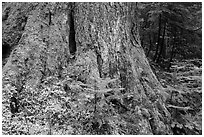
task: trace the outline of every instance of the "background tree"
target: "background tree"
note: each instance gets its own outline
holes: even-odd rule
[[[201,3],[140,3],[139,7],[141,10],[140,18],[141,22],[141,36],[145,36],[141,39],[145,39],[143,47],[147,47],[144,45],[149,45],[148,56],[151,50],[153,50],[152,45],[155,47],[154,53],[152,59],[160,64],[164,64],[165,59],[169,60],[166,66],[169,70],[172,59],[174,57],[178,59],[181,58],[187,58],[190,56],[194,58],[201,58],[201,42],[201,27]],[[153,38],[153,42],[150,47],[148,36],[154,34],[152,35],[157,35],[157,38]],[[189,50],[193,46],[197,45],[196,51],[183,51],[183,49]],[[197,39],[197,42],[193,41],[190,39]],[[143,35],[147,32],[149,35]],[[189,40],[189,36],[191,37]]]

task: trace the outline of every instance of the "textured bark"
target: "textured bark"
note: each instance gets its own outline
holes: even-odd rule
[[[46,76],[57,75],[61,78],[66,77],[65,73],[69,74],[70,70],[68,64],[72,62],[79,65],[84,64],[88,70],[82,77],[84,82],[89,84],[91,77],[112,78],[118,78],[120,81],[113,86],[125,88],[121,97],[129,111],[121,114],[126,122],[131,121],[131,124],[127,126],[133,130],[132,134],[172,134],[169,124],[171,119],[170,115],[164,104],[162,93],[162,87],[153,73],[142,48],[140,42],[137,20],[137,3],[75,3],[74,12],[74,26],[76,47],[75,60],[70,57],[69,41],[70,29],[70,6],[66,3],[37,3],[36,8],[30,11],[25,27],[24,32],[18,45],[12,53],[3,69],[3,85],[9,84],[20,88],[25,86],[36,89]],[[45,16],[51,12],[53,16]],[[131,104],[128,100],[131,94]]]
[[[79,50],[79,56],[83,57],[85,53],[88,57],[94,55],[96,57],[100,56],[103,63],[99,64],[96,60],[93,66],[100,68],[100,69],[95,68],[90,70],[93,75],[98,75],[99,78],[99,73],[94,72],[102,72],[101,76],[103,77],[119,78],[121,83],[118,85],[126,89],[125,90],[124,93],[132,93],[135,103],[133,107],[134,109],[141,108],[137,111],[135,111],[135,115],[137,115],[138,119],[134,121],[134,123],[138,129],[138,134],[170,134],[171,132],[169,127],[170,117],[169,113],[165,107],[160,95],[160,92],[162,92],[162,88],[160,84],[153,73],[145,56],[144,52],[141,46],[139,38],[137,20],[137,10],[136,3],[77,3],[76,19],[77,25],[76,36],[78,39],[78,43],[80,43]],[[145,117],[140,110],[144,109],[147,110],[148,118]],[[86,54],[86,50],[87,52],[92,52],[92,54]]]

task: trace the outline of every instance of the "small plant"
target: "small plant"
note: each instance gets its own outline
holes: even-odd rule
[[[90,107],[93,108],[92,126],[92,129],[96,131],[96,134],[106,134],[108,133],[104,133],[106,128],[110,128],[111,126],[110,127],[109,123],[112,123],[110,119],[117,115],[114,110],[113,105],[110,100],[117,99],[115,100],[120,100],[119,94],[121,90],[124,90],[124,88],[108,88],[108,85],[111,83],[116,81],[118,79],[114,79],[106,78],[105,79],[99,78],[93,78],[93,82],[94,81],[92,85],[85,89],[85,95],[83,92],[84,97],[88,100],[86,101],[91,101],[90,103]],[[108,131],[109,133],[110,135],[110,131]]]

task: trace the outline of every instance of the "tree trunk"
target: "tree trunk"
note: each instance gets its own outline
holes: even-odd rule
[[[138,119],[133,122],[138,129],[138,134],[170,134],[171,132],[170,128],[168,124],[170,119],[170,115],[164,105],[163,101],[158,95],[162,92],[162,88],[160,84],[153,73],[150,67],[140,43],[138,31],[137,18],[137,12],[136,3],[85,3],[87,4],[81,3],[77,6],[78,11],[77,12],[77,37],[80,44],[79,49],[79,58],[84,56],[86,50],[93,53],[86,56],[90,56],[95,53],[95,57],[100,56],[102,60],[102,64],[98,64],[102,71],[102,77],[119,78],[121,82],[120,86],[125,88],[125,93],[133,94],[133,99],[135,102],[133,109],[139,108],[135,113],[135,115],[138,115]],[[150,117],[146,119],[140,110],[145,109]],[[96,69],[92,69],[92,74],[95,74]],[[97,54],[92,48],[93,46],[98,52]],[[147,81],[143,80],[147,76]]]
[[[161,14],[159,14],[159,22],[158,35],[157,42],[156,49],[154,57],[153,61],[154,60],[155,62],[158,56],[159,49],[161,44],[161,37],[160,39],[161,33],[161,25],[162,23],[161,18]]]
[[[164,99],[162,95],[163,89],[161,85],[152,71],[140,43],[139,32],[137,3],[74,3],[74,9],[70,9],[69,4],[63,3],[33,3],[35,8],[30,11],[24,33],[22,37],[22,41],[12,53],[9,60],[3,69],[3,87],[9,84],[15,87],[20,86],[24,83],[24,87],[29,87],[26,91],[27,92],[37,89],[46,76],[60,75],[60,79],[75,74],[70,74],[72,71],[69,66],[70,62],[74,64],[86,64],[87,72],[88,73],[84,79],[84,83],[89,83],[92,77],[103,78],[115,78],[119,80],[114,86],[126,89],[121,92],[121,99],[123,103],[128,109],[124,112],[119,113],[122,121],[126,123],[126,127],[130,134],[172,134],[170,126],[171,118],[170,114],[166,108],[164,103]],[[75,55],[75,59],[73,59],[70,50],[69,38],[70,32],[73,28],[70,28],[70,10],[73,10],[72,15],[74,29],[75,33],[75,42],[76,46],[74,51]],[[10,114],[4,111],[7,109],[3,105],[3,118]],[[49,20],[46,14],[50,12]],[[83,72],[79,72],[78,76]],[[21,92],[25,92],[23,88]],[[5,104],[6,100],[2,102]]]
[[[149,56],[149,54],[152,48],[152,45],[151,34],[149,34],[149,50],[148,48],[147,56]]]
[[[175,45],[174,43],[171,49],[170,58],[169,58],[167,70],[170,71],[171,64],[173,60],[174,52]]]
[[[164,45],[165,47],[164,43],[165,33],[166,27],[166,23],[164,23],[163,33],[162,36],[162,40],[160,45],[160,49],[156,62],[158,63],[162,60],[160,59],[164,57],[162,56],[165,48]]]

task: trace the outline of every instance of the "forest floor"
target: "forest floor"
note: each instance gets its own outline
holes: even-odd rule
[[[186,61],[174,62],[169,72],[163,70],[154,63],[150,63],[152,68],[158,79],[163,86],[166,94],[166,106],[171,114],[172,118],[171,127],[174,134],[183,134],[188,135],[192,134],[194,135],[198,135],[202,134],[202,66],[202,60],[184,60]],[[23,112],[16,115],[15,117],[11,118],[9,113],[10,113],[9,106],[7,106],[3,109],[2,122],[2,133],[6,135],[17,134],[51,134],[51,128],[52,130],[52,134],[83,134],[80,132],[74,132],[74,129],[80,129],[77,124],[77,121],[80,126],[80,121],[73,120],[73,116],[77,115],[82,112],[85,108],[80,109],[74,106],[78,102],[74,101],[71,107],[76,108],[73,112],[66,111],[60,112],[65,109],[57,104],[51,105],[49,106],[49,100],[46,100],[45,99],[44,94],[47,94],[48,90],[53,91],[53,94],[57,93],[60,94],[57,98],[57,100],[61,100],[58,97],[70,99],[70,96],[59,92],[61,90],[60,81],[54,80],[58,83],[54,85],[51,81],[51,85],[47,84],[43,85],[45,90],[40,90],[40,95],[32,98],[28,95],[24,95],[27,101],[30,99],[34,101],[30,106],[32,108],[27,108],[28,112]],[[52,127],[49,126],[51,121],[47,120],[47,116],[43,116],[44,110],[55,110],[57,115],[62,113],[65,115],[60,115],[55,118],[54,121],[69,123],[68,125],[62,124],[56,125]],[[46,108],[42,107],[42,109],[39,104],[35,105],[37,103],[43,104],[39,101],[45,100],[44,102],[44,103],[48,103],[41,106],[47,106]],[[2,98],[4,104],[8,104],[8,100],[6,98]],[[33,115],[31,110],[38,110],[39,113],[34,114]],[[76,88],[77,84],[71,86],[72,88]],[[63,117],[68,115],[71,114],[69,118]],[[70,126],[70,123],[74,124],[74,126]],[[64,126],[67,129],[63,129]],[[85,129],[81,129],[82,131]],[[40,113],[42,111],[43,113]]]
[[[163,86],[166,90],[167,95],[169,95],[169,97],[166,102],[166,105],[171,114],[173,119],[172,122],[171,126],[173,130],[174,134],[202,134],[202,60],[196,59],[198,60],[186,60],[178,62],[174,62],[171,68],[170,67],[170,72],[165,71],[160,68],[155,64],[154,63],[150,63],[158,79]]]

